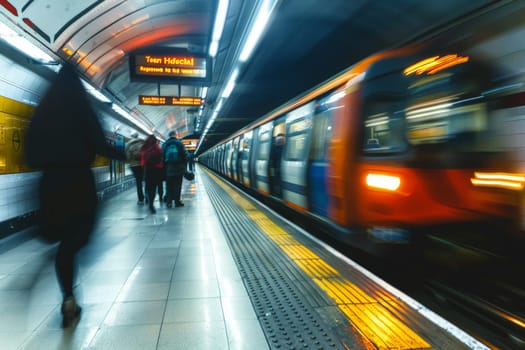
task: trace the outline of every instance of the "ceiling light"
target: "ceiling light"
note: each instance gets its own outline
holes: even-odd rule
[[[218,113],[221,109],[223,105],[224,101],[224,99],[220,99],[217,105],[214,110],[214,115],[217,115]]]
[[[94,96],[96,98],[105,103],[108,103],[112,101],[108,98],[97,89],[83,79],[81,79],[81,81],[83,85],[87,92]]]
[[[233,72],[230,77],[226,86],[222,94],[223,99],[224,98],[228,98],[233,90],[234,86],[235,86],[237,77],[239,73],[239,69],[237,66]]]
[[[33,60],[43,63],[49,64],[52,63],[57,63],[56,60],[46,53],[41,49],[24,37],[9,27],[4,23],[0,21],[0,38],[4,40],[14,48],[18,50]]]
[[[261,5],[259,9],[254,23],[251,27],[248,37],[244,44],[239,60],[243,62],[247,61],[254,49],[256,45],[261,37],[264,30],[272,12],[274,8],[277,3],[277,0],[265,0]]]
[[[247,61],[264,31],[273,10],[279,0],[263,0],[253,20],[250,24],[249,34],[244,42],[243,47],[240,51],[239,62],[243,63]],[[200,140],[195,152],[197,152],[202,144],[209,129],[217,117],[219,111],[223,104],[223,100],[230,96],[235,86],[238,75],[241,67],[236,67],[231,74],[225,87],[221,95],[222,99],[218,102],[217,106],[214,110],[213,115],[208,121],[205,129],[201,135]],[[222,33],[228,5],[227,1],[223,0],[219,0],[219,4],[209,53],[213,58],[216,55],[218,47],[218,42]]]
[[[206,97],[208,89],[208,87],[203,87],[201,91],[201,98],[204,100]]]
[[[214,25],[212,37],[212,41],[210,45],[209,54],[212,58],[217,54],[218,48],[218,44],[221,38],[228,8],[229,2],[228,0],[219,0],[217,12]]]

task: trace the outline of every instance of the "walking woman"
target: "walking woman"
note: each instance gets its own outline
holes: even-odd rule
[[[76,72],[67,62],[63,67],[35,110],[27,130],[25,147],[27,164],[31,167],[43,170],[39,185],[40,205],[40,233],[46,239],[59,242],[55,263],[57,278],[63,294],[63,301],[61,309],[64,327],[71,325],[80,315],[80,309],[74,296],[73,289],[75,277],[75,260],[77,253],[88,241],[95,223],[95,216],[97,204],[96,188],[91,166],[96,154],[115,159],[125,160],[124,153],[110,146],[106,141],[102,127]]]

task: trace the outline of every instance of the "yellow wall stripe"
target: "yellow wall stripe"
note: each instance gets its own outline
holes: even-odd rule
[[[28,167],[25,161],[25,134],[35,109],[35,107],[0,95],[0,174],[4,174],[28,172],[35,170]],[[96,167],[103,166],[107,166],[111,163],[108,158],[97,156],[92,166]]]
[[[378,300],[394,300],[388,293],[377,293],[377,299],[371,296],[360,288],[346,279],[312,251],[303,245],[271,220],[244,197],[235,192],[220,179],[207,171],[207,172],[234,200],[271,240],[285,252],[288,257],[324,291],[338,306],[360,333],[364,337],[372,343],[379,349],[427,349],[432,347],[414,332],[400,320],[390,313]]]

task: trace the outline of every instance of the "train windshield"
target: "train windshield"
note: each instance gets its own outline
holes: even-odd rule
[[[455,151],[464,152],[476,152],[493,150],[496,145],[491,142],[490,133],[491,126],[489,122],[488,104],[481,94],[483,90],[482,82],[477,79],[457,73],[444,72],[433,75],[419,77],[410,84],[408,90],[407,105],[404,112],[407,124],[407,138],[409,143],[415,146],[424,144],[445,143],[454,147]]]
[[[487,87],[488,75],[476,70],[468,64],[459,64],[437,72],[422,72],[392,71],[366,83],[364,103],[364,153],[400,152],[407,149],[427,145],[446,146],[446,149],[452,149],[456,152],[481,152],[498,150],[498,143],[494,134],[495,122],[490,119],[488,104],[482,93]]]

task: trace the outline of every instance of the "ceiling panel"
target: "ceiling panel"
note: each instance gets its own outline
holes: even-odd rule
[[[217,55],[213,60],[212,74],[201,127],[194,131],[196,108],[144,106],[138,105],[138,95],[158,94],[159,86],[154,83],[130,82],[128,60],[130,52],[144,47],[155,46],[186,48],[193,52],[207,53],[218,0],[3,0],[0,4],[1,19],[7,23],[17,25],[20,30],[64,59],[75,62],[80,73],[130,112],[148,119],[158,132],[164,135],[171,128],[189,134],[200,133],[217,102],[235,63],[255,10],[263,0],[230,0],[223,34]],[[476,13],[491,10],[496,7],[513,6],[521,2],[486,0],[450,0],[432,1],[410,0],[279,0],[269,24],[249,61],[243,65],[236,86],[203,145],[203,150],[300,93],[316,85],[374,52],[430,36]],[[179,85],[160,84],[160,93],[164,95],[178,95]],[[200,87],[180,85],[181,94],[200,95]],[[491,46],[479,50],[488,50]]]

